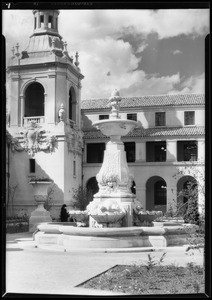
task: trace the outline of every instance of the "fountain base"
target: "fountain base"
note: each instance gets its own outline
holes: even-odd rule
[[[104,249],[126,249],[150,247],[156,248],[160,247],[181,246],[188,244],[187,226],[192,227],[192,225],[182,226],[183,225],[167,226],[168,227],[162,225],[154,227],[135,227],[107,228],[83,228],[50,223],[47,223],[38,225],[39,232],[34,235],[35,241],[37,247],[52,245],[58,246],[65,251],[86,250],[94,250],[96,251]]]

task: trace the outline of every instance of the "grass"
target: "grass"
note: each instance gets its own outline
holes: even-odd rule
[[[115,292],[124,293],[131,295],[142,295],[165,294],[191,294],[204,293],[204,268],[190,263],[185,267],[181,267],[174,265],[169,265],[161,266],[165,255],[164,253],[160,260],[156,262],[149,254],[146,265],[117,265],[114,267],[96,277],[93,278],[80,285],[80,287],[87,288],[111,291]]]

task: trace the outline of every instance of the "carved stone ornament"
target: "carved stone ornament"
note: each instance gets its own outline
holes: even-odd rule
[[[83,141],[83,135],[82,131],[71,128],[69,132],[66,134],[66,138],[67,142],[68,151],[73,153],[75,155],[82,155]]]
[[[23,151],[23,150],[27,151],[29,155],[33,157],[36,152],[41,151],[48,151],[52,152],[55,146],[55,143],[57,140],[56,136],[52,135],[44,135],[46,132],[39,126],[38,126],[36,122],[32,121],[31,122],[28,128],[23,131],[20,132],[20,137],[18,138],[14,138],[8,133],[7,139],[9,144],[11,145],[11,150],[14,151]]]
[[[63,104],[61,104],[59,110],[58,114],[59,120],[59,121],[63,121],[64,123],[65,119],[65,115],[66,115],[65,109]]]
[[[131,193],[130,191],[132,184],[133,178],[132,174],[129,173],[128,165],[127,165],[124,151],[110,151],[110,149],[108,149],[105,153],[104,160],[103,164],[99,172],[96,177],[99,186],[99,190],[98,194],[122,193]]]

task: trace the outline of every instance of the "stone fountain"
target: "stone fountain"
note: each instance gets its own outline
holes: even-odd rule
[[[94,200],[88,207],[90,210],[104,207],[108,212],[110,207],[118,207],[122,211],[126,212],[122,226],[128,227],[133,225],[133,204],[136,196],[131,192],[131,188],[133,180],[133,175],[130,174],[126,158],[126,154],[122,140],[121,142],[121,137],[126,135],[137,126],[137,122],[132,120],[121,119],[119,113],[119,107],[121,99],[118,91],[114,90],[109,100],[110,100],[109,106],[111,107],[111,113],[108,119],[96,122],[92,124],[105,135],[110,137],[110,141],[107,143],[102,166],[96,177],[98,183],[99,189],[98,193],[94,195]]]
[[[54,244],[66,251],[81,250],[98,249],[106,251],[112,248],[120,249],[124,248],[155,247],[164,247],[176,245],[183,245],[187,243],[187,229],[181,225],[177,225],[171,226],[164,223],[157,226],[150,227],[140,226],[133,226],[133,210],[138,207],[139,202],[135,199],[135,195],[131,191],[133,177],[128,168],[124,146],[121,137],[126,135],[137,126],[137,122],[125,119],[121,119],[119,114],[121,97],[116,89],[109,99],[109,105],[111,108],[111,113],[108,119],[95,122],[92,124],[105,135],[110,137],[110,141],[107,143],[102,166],[99,172],[96,176],[99,188],[98,193],[94,195],[93,201],[87,207],[87,211],[90,216],[89,227],[81,227],[73,226],[73,224],[56,222],[44,223],[37,226],[39,231],[35,235],[35,241],[38,248],[44,245]],[[98,226],[96,225],[108,224],[111,219],[113,226]],[[102,217],[105,221],[101,221]]]

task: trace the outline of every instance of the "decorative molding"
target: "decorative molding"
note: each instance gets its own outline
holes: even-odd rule
[[[83,134],[81,130],[78,130],[74,128],[70,128],[70,130],[67,134],[66,132],[66,136],[68,151],[73,153],[75,155],[82,155],[83,141]]]
[[[31,121],[29,126],[25,130],[20,132],[21,137],[17,138],[13,138],[9,132],[7,132],[7,142],[10,146],[11,144],[11,149],[13,152],[16,151],[24,151],[28,152],[29,155],[34,156],[36,152],[41,151],[46,151],[53,152],[55,145],[55,143],[57,140],[56,136],[50,134],[45,136],[43,135],[47,132],[41,128],[38,124],[32,121]]]

